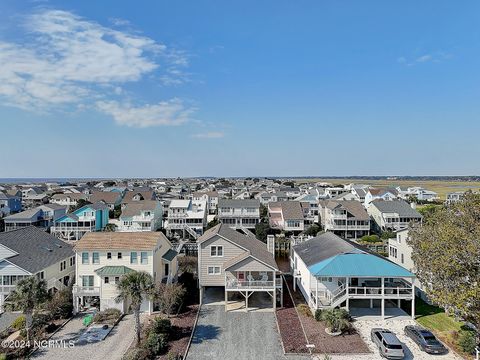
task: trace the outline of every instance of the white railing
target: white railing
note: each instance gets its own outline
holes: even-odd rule
[[[241,281],[234,279],[227,279],[226,288],[229,289],[258,289],[273,288],[275,282],[271,281],[263,281],[259,280],[249,281]]]
[[[0,285],[0,293],[3,294],[8,294],[16,288],[16,285]]]
[[[412,295],[412,288],[400,287],[385,287],[382,295],[382,287],[349,287],[348,292],[348,296],[362,297],[379,296],[383,295],[387,297],[391,296],[398,297],[406,297],[410,298]]]
[[[93,296],[101,294],[100,293],[100,286],[78,286],[78,285],[73,287],[73,292],[75,296],[75,294],[80,295],[80,294]]]

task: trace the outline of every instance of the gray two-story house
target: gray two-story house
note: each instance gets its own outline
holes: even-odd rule
[[[231,229],[227,224],[219,224],[204,233],[197,241],[198,245],[198,271],[201,301],[225,306],[225,311],[236,310],[276,309],[278,303],[282,305],[282,294],[283,290],[280,272],[272,253],[267,250],[266,244],[256,238],[254,234],[247,230],[241,232]]]

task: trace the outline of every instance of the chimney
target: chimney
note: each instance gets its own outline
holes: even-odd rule
[[[274,257],[275,255],[275,236],[273,235],[267,235],[267,249]]]

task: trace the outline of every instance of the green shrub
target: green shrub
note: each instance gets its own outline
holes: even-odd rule
[[[11,327],[16,330],[21,330],[25,328],[26,323],[26,319],[24,315],[21,315],[18,317],[12,322]]]
[[[94,322],[99,323],[108,323],[113,324],[116,320],[120,318],[121,314],[122,314],[121,311],[115,308],[108,308],[103,311],[96,313],[93,319]]]
[[[171,321],[168,319],[160,317],[156,317],[152,325],[151,331],[157,334],[164,334],[168,337],[170,336],[172,329]]]
[[[362,237],[361,236],[360,242],[373,243],[377,243],[381,242],[381,241],[378,235],[366,235]]]
[[[165,334],[159,334],[152,332],[148,335],[148,336],[144,345],[144,348],[148,349],[152,355],[157,355],[162,353],[167,349],[168,343],[167,338]]]
[[[321,321],[322,317],[322,311],[321,309],[317,309],[315,312],[314,316],[316,321]]]
[[[167,360],[180,360],[182,359],[182,355],[176,353],[172,351],[169,351],[167,354]]]
[[[148,349],[140,348],[134,348],[130,350],[122,357],[122,360],[134,360],[145,359],[149,359],[152,357],[150,352]]]
[[[477,344],[476,337],[476,333],[472,330],[461,330],[459,336],[458,343],[460,347],[465,353],[472,354],[475,350],[475,348]]]
[[[322,312],[322,321],[326,322],[327,325],[331,332],[342,332],[347,330],[351,327],[348,318],[348,312],[343,309],[327,309]]]
[[[299,313],[304,315],[308,317],[312,317],[312,313],[310,307],[308,305],[304,304],[300,304],[298,305],[297,306],[297,310]]]

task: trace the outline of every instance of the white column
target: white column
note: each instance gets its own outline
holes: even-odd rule
[[[370,299],[370,308],[373,308],[373,299]]]
[[[276,273],[277,272],[273,271],[273,306],[274,312],[276,309]]]
[[[248,300],[249,294],[247,290],[246,293],[245,300],[246,312],[248,312]]]
[[[415,319],[415,287],[413,283],[413,280],[412,282],[412,303],[411,307],[412,305],[411,313],[412,319]]]
[[[318,309],[318,278],[314,277],[316,284],[316,296],[315,294],[316,298],[315,299],[316,309]]]
[[[398,299],[398,305],[397,303],[398,308],[401,308],[401,299]]]
[[[346,277],[346,296],[347,294],[346,301],[346,310],[349,311],[349,277]]]
[[[384,288],[384,277],[382,277],[381,280],[381,312],[382,320],[386,319],[385,318],[385,305]]]

